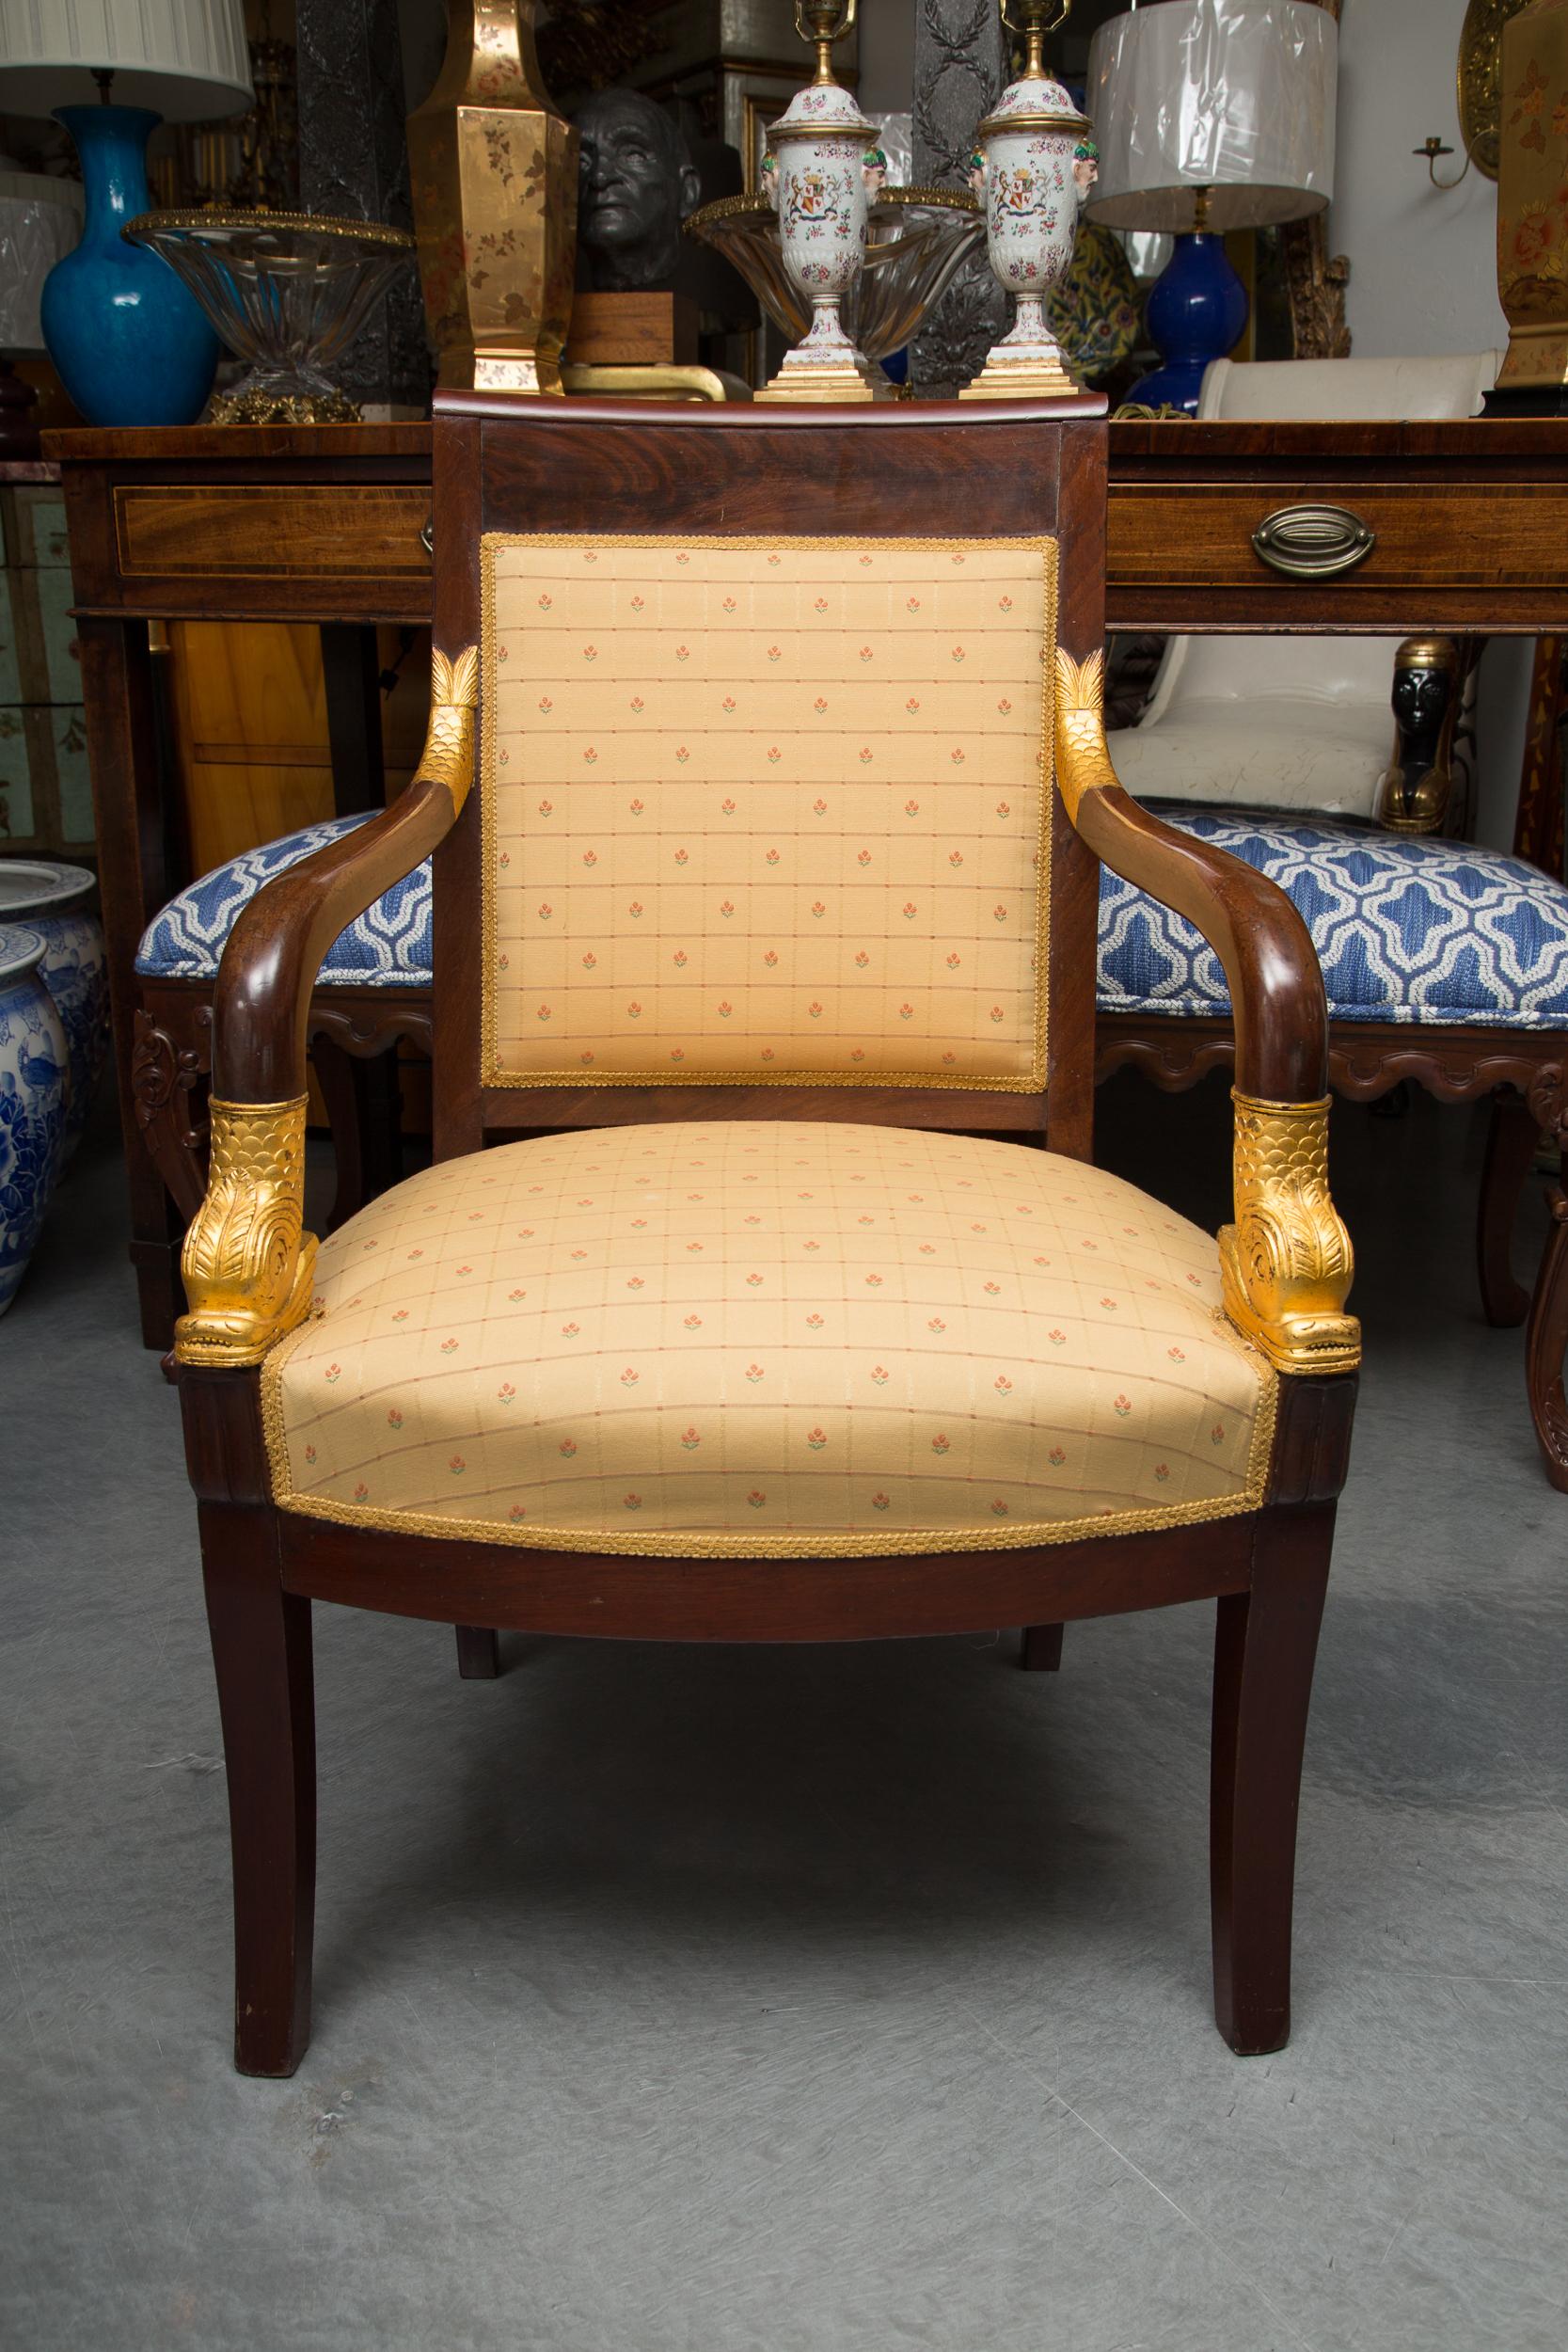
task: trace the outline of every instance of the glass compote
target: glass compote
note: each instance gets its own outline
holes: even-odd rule
[[[984,236],[984,219],[977,199],[966,190],[885,186],[870,199],[864,265],[841,300],[840,315],[847,339],[873,365],[906,347],[963,262]],[[734,265],[756,296],[767,317],[792,343],[804,335],[811,324],[812,307],[784,267],[776,209],[765,197],[730,197],[705,206],[688,220],[686,229]]]
[[[357,421],[360,408],[331,379],[328,367],[355,337],[375,297],[414,253],[412,234],[372,222],[282,213],[202,209],[147,213],[126,225],[123,236],[160,254],[191,290],[227,347],[247,366],[243,377],[226,391],[214,392],[205,414],[211,422],[335,422]]]

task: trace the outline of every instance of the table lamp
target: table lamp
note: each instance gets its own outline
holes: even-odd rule
[[[39,358],[45,352],[40,312],[42,287],[55,263],[74,248],[82,232],[82,191],[76,183],[14,167],[0,154],[0,460],[36,460],[40,454],[37,429],[31,414],[38,397],[31,385],[13,373],[9,362],[13,357]]]
[[[1323,209],[1331,199],[1334,168],[1337,24],[1314,0],[1158,0],[1113,18],[1095,34],[1085,86],[1100,149],[1100,176],[1086,213],[1106,227],[1175,232],[1176,251],[1148,297],[1146,324],[1164,364],[1132,389],[1129,401],[1194,411],[1209,361],[1228,352],[1246,326],[1247,292],[1225,254],[1225,231],[1279,224]]]
[[[75,141],[83,170],[87,212],[80,244],[52,269],[42,290],[40,311],[44,343],[70,398],[88,423],[113,425],[179,424],[198,416],[211,388],[221,346],[193,296],[158,255],[121,241],[120,227],[150,207],[144,158],[148,137],[160,119],[199,120],[242,110],[253,100],[242,0],[0,0],[0,110],[20,115],[55,114]]]

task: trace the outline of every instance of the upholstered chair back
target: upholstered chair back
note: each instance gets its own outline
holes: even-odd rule
[[[471,988],[470,1127],[574,1125],[624,1117],[865,1114],[947,1125],[1042,1126],[1053,1063],[1089,1063],[1085,990],[1053,986],[1057,963],[1091,955],[1083,910],[1053,914],[1085,854],[1058,819],[1051,752],[1052,696],[1068,580],[1073,651],[1098,645],[1103,568],[1099,428],[1019,416],[935,422],[833,410],[785,421],[761,411],[489,412],[472,402],[437,423],[438,643],[479,642],[479,790],[437,871],[437,989],[443,986],[443,930],[478,900],[479,936],[458,986]]]

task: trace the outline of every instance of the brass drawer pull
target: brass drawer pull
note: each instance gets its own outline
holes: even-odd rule
[[[1259,559],[1276,572],[1292,579],[1333,579],[1357,566],[1376,546],[1376,532],[1351,510],[1336,505],[1305,503],[1275,511],[1254,532],[1251,544]]]

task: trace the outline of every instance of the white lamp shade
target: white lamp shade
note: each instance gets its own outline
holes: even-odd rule
[[[44,117],[64,104],[95,103],[101,93],[91,76],[94,69],[113,72],[112,103],[152,109],[170,120],[202,120],[244,110],[252,103],[253,93],[243,0],[0,0],[0,110]]]
[[[11,356],[42,354],[44,346],[39,311],[42,286],[53,266],[75,247],[81,236],[84,201],[81,184],[42,174],[0,169],[0,350]]]
[[[1217,231],[1275,224],[1321,210],[1333,195],[1338,25],[1326,10],[1308,0],[1159,0],[1110,20],[1093,36],[1087,75],[1087,104],[1100,150],[1100,177],[1087,209],[1092,217],[1112,228],[1184,231],[1194,227],[1196,189],[1211,190],[1208,226]]]

